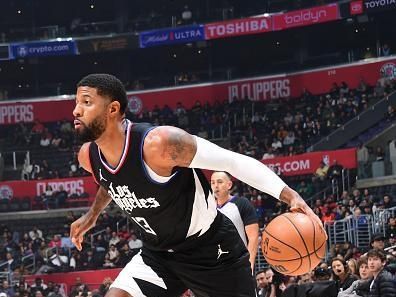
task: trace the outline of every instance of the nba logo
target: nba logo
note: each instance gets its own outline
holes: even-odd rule
[[[354,1],[350,3],[350,14],[353,15],[362,14],[363,12],[363,2],[361,1]]]
[[[17,48],[17,53],[19,57],[23,57],[27,56],[28,52],[28,48],[25,46],[21,46]]]

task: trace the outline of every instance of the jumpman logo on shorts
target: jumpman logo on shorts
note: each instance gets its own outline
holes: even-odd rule
[[[218,255],[217,259],[219,259],[222,254],[227,254],[230,252],[228,251],[223,251],[221,248],[220,244],[218,244]]]
[[[103,181],[108,181],[108,180],[104,178],[102,174],[102,170],[100,169],[99,169],[100,181],[105,180]]]

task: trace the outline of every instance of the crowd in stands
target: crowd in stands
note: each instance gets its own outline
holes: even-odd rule
[[[332,131],[338,128],[380,99],[396,89],[394,80],[381,78],[373,89],[362,80],[356,90],[351,90],[344,81],[339,85],[334,83],[329,93],[314,97],[307,89],[303,91],[301,98],[278,102],[253,102],[247,98],[234,98],[233,102],[202,103],[197,100],[195,105],[190,109],[185,108],[180,101],[174,109],[165,104],[162,108],[157,105],[150,111],[145,110],[139,115],[130,114],[126,115],[133,121],[148,122],[158,125],[173,125],[184,129],[201,137],[210,139],[231,136],[231,145],[230,149],[259,159],[265,159],[277,156],[289,156],[305,152],[308,147]],[[48,153],[31,160],[30,164],[26,163],[21,174],[21,179],[40,179],[77,176],[85,174],[77,164],[76,152],[79,147],[73,136],[73,129],[71,123],[65,120],[52,123],[42,123],[38,119],[32,124],[19,123],[11,129],[7,129],[3,135],[9,144],[4,150],[13,150],[23,147],[30,147],[32,151],[39,151]],[[395,117],[395,110],[390,106],[386,116],[391,122]],[[69,153],[66,160],[60,160],[64,163],[59,165],[59,152]],[[55,155],[58,157],[47,160]],[[379,154],[380,150],[374,153]]]
[[[139,250],[142,246],[141,240],[137,238],[135,231],[127,226],[125,219],[119,212],[114,215],[110,215],[105,212],[100,216],[96,225],[91,234],[98,233],[84,243],[84,248],[82,252],[77,251],[69,236],[69,231],[70,225],[76,218],[74,213],[68,212],[63,231],[52,235],[50,229],[46,230],[40,230],[34,225],[30,231],[22,234],[11,227],[4,225],[0,225],[0,271],[5,271],[12,272],[12,280],[18,283],[25,274],[37,274],[102,269],[120,267],[124,267],[129,261]],[[29,267],[31,263],[27,256],[34,255],[35,259],[35,266]],[[45,297],[49,296],[50,290],[43,288],[41,292]],[[37,297],[36,292],[31,290],[28,296]],[[14,291],[12,294],[7,294],[7,297],[15,297]],[[18,296],[24,296],[25,292],[21,292]],[[0,287],[0,293],[5,289]],[[72,292],[70,296],[77,297]]]
[[[372,297],[376,296],[387,297],[396,296],[395,269],[395,257],[391,256],[391,261],[384,249],[372,248],[365,255],[347,260],[340,255],[331,259],[329,263],[323,262],[313,271],[297,277],[286,277],[275,272],[270,268],[265,269],[260,271],[256,274],[256,278],[259,297],[266,297],[270,296],[283,297],[296,297],[301,296],[318,297],[322,296],[335,297],[363,297],[367,296]]]
[[[88,236],[82,252],[78,252],[70,240],[68,232],[70,223],[75,220],[75,215],[69,211],[63,234],[50,234],[33,226],[31,230],[23,234],[19,234],[7,226],[1,225],[1,255],[0,266],[2,270],[13,272],[13,286],[5,280],[0,288],[0,293],[6,293],[2,297],[24,296],[29,297],[65,297],[61,286],[53,283],[44,284],[38,277],[34,285],[26,284],[23,275],[30,273],[40,274],[45,273],[64,272],[122,267],[138,252],[142,245],[133,229],[129,229],[126,224],[116,224],[125,220],[119,212],[112,215],[105,211],[99,218],[97,224],[91,234],[97,233],[92,239]],[[386,233],[373,234],[369,248],[382,250],[384,254],[371,251],[366,255],[367,249],[359,249],[349,242],[332,246],[329,253],[328,262],[324,262],[311,273],[297,277],[286,277],[278,274],[269,269],[257,272],[256,276],[259,296],[270,296],[271,290],[276,290],[275,296],[307,296],[298,294],[302,289],[305,293],[312,290],[309,296],[318,296],[312,292],[329,292],[325,296],[336,296],[340,288],[344,288],[343,293],[356,279],[368,279],[373,276],[367,264],[370,260],[370,256],[379,258],[386,268],[382,274],[386,279],[396,272],[396,216],[389,217]],[[98,290],[90,291],[78,285],[69,293],[69,297],[82,296],[102,296],[112,281],[107,278]],[[21,258],[32,254],[36,256],[36,269],[28,272],[27,265]],[[265,221],[285,210],[277,203]],[[386,208],[394,206],[386,197],[384,203]],[[257,201],[252,201],[257,209],[264,206]],[[354,283],[354,291],[359,284],[359,289],[362,282]],[[353,195],[358,197],[358,192],[354,191]],[[187,296],[193,296],[191,292]]]

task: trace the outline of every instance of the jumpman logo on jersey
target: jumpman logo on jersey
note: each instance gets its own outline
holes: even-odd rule
[[[227,254],[230,252],[228,251],[223,251],[221,248],[220,244],[218,244],[218,255],[217,259],[219,259],[222,254]]]
[[[105,180],[103,181],[108,181],[108,180],[104,178],[102,174],[102,170],[100,169],[99,169],[100,181]]]

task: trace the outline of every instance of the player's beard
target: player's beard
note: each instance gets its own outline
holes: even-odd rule
[[[91,142],[96,140],[102,135],[106,128],[106,122],[107,122],[105,117],[98,116],[98,117],[93,120],[92,122],[87,125],[81,121],[81,125],[80,129],[77,129],[76,132],[77,137],[83,142]]]

